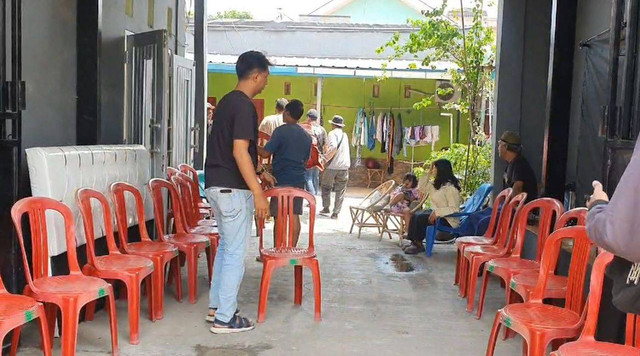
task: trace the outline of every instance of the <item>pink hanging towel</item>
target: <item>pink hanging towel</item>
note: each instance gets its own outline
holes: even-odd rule
[[[423,136],[422,141],[421,141],[423,145],[426,145],[432,142],[432,139],[431,126],[423,126],[423,130],[424,132]]]

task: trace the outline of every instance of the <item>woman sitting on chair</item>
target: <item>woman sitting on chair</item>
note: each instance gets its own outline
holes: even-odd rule
[[[461,188],[458,180],[453,173],[451,162],[445,159],[441,159],[432,163],[430,170],[422,176],[418,184],[418,189],[421,194],[429,194],[429,197],[431,209],[417,212],[411,217],[408,227],[408,234],[407,239],[411,240],[411,244],[403,249],[406,254],[415,254],[426,251],[423,242],[426,236],[426,228],[430,225],[434,225],[439,217],[446,217],[440,222],[445,225],[456,228],[459,224],[459,218],[445,216],[459,212],[460,208],[461,200],[460,192]],[[432,177],[435,177],[432,182]]]

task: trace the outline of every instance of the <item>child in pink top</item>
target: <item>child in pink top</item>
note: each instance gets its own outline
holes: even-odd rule
[[[417,187],[418,181],[416,176],[411,173],[407,173],[404,178],[402,185],[396,188],[396,190],[392,193],[392,197],[389,203],[390,210],[395,213],[405,213],[409,212],[411,202],[415,201],[419,199],[419,195]]]

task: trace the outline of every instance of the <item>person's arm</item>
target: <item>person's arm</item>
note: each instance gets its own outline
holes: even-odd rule
[[[518,180],[513,183],[511,197],[513,197],[523,192],[524,186],[524,181]]]
[[[261,185],[259,183],[249,151],[250,140],[234,139],[233,144],[233,156],[240,172],[244,180],[254,196],[256,216],[260,219],[265,218],[268,214],[268,203],[263,193]]]
[[[262,147],[258,146],[258,153],[260,157],[264,158],[268,158],[275,153],[280,145],[280,135],[278,134],[279,130],[277,129],[276,129],[270,139],[265,145],[266,146]]]
[[[337,152],[338,138],[339,140],[338,135],[331,135],[331,133],[329,133],[326,146],[324,152],[325,158],[328,160],[332,159],[333,157]]]
[[[622,176],[614,194],[608,204],[605,199],[606,195],[599,194],[602,190],[601,185],[595,187],[594,194],[589,202],[590,210],[588,214],[586,226],[589,237],[594,243],[612,253],[633,262],[640,262],[640,220],[638,216],[638,208],[640,204],[640,150],[639,139],[630,162]]]

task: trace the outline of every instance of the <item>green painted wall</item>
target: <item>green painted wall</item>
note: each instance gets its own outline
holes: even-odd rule
[[[383,24],[404,24],[408,18],[415,19],[421,19],[422,15],[398,0],[355,0],[332,14],[335,15],[345,15],[351,17],[351,22],[356,23]]]
[[[435,150],[450,146],[449,133],[449,119],[440,115],[443,111],[436,105],[421,111],[410,109],[397,110],[393,108],[409,108],[423,97],[419,94],[413,93],[411,98],[404,98],[404,85],[410,85],[412,89],[416,89],[427,93],[434,93],[436,80],[398,79],[393,78],[379,82],[373,78],[368,79],[356,78],[323,78],[322,107],[321,114],[324,120],[324,126],[328,131],[330,127],[328,121],[336,114],[343,116],[346,122],[346,131],[350,138],[358,108],[363,107],[369,112],[370,107],[385,108],[385,113],[392,109],[394,113],[401,113],[404,126],[423,125],[440,125],[440,141],[436,142]],[[300,99],[305,105],[305,111],[315,106],[314,85],[318,79],[314,77],[271,76],[265,90],[255,98],[265,100],[265,116],[275,112],[275,100],[282,97],[289,99]],[[209,73],[208,96],[219,99],[234,88],[236,83],[236,76],[231,74]],[[415,147],[414,162],[427,160],[431,151],[431,146]],[[380,145],[378,141],[373,152],[364,147],[362,157],[386,158],[386,154],[380,154]],[[460,126],[460,142],[467,142],[469,134],[468,120],[462,119]],[[407,157],[401,153],[396,159],[411,161],[411,148],[407,147]],[[284,96],[284,82],[291,82],[291,95]],[[380,84],[380,94],[378,98],[373,98],[373,84]],[[352,156],[355,156],[355,149],[352,149]],[[454,140],[456,139],[454,126]]]

